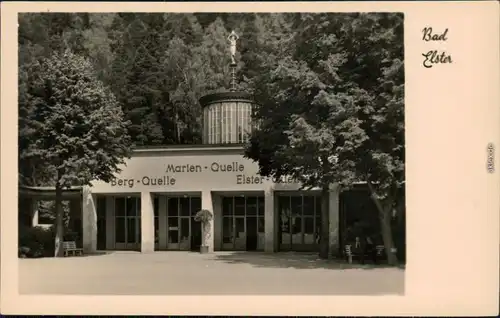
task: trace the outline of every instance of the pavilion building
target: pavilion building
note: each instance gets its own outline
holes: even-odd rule
[[[233,87],[230,91],[206,95],[199,100],[203,110],[202,145],[184,145],[137,148],[115,179],[110,182],[94,181],[91,186],[64,192],[65,198],[70,201],[72,225],[80,235],[82,245],[86,253],[92,253],[98,250],[138,250],[145,253],[157,250],[197,250],[201,243],[201,225],[193,219],[200,209],[210,210],[214,216],[210,230],[209,251],[234,250],[275,252],[282,251],[316,251],[318,247],[318,235],[321,222],[321,202],[319,189],[300,190],[300,185],[290,178],[275,180],[259,176],[257,163],[243,157],[243,146],[249,133],[254,129],[251,116],[255,103],[250,94],[234,90],[234,64],[230,64],[233,69]],[[347,210],[367,209],[360,206],[355,207],[357,198],[349,201],[354,204],[349,207],[347,199],[352,192],[340,194],[338,186],[332,185],[329,196],[329,222],[331,251],[338,250],[347,220]],[[20,187],[20,201],[30,206],[33,226],[40,224],[36,208],[36,200],[54,200],[53,190]],[[370,201],[367,195],[363,195],[364,202]]]

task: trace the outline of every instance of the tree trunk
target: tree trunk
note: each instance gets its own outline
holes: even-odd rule
[[[330,234],[329,225],[329,186],[323,186],[321,193],[321,224],[319,246],[319,257],[323,259],[328,259],[330,253],[329,238]]]
[[[64,255],[63,247],[64,233],[64,218],[62,204],[62,187],[57,182],[55,190],[56,191],[55,204],[55,215],[56,213],[55,228],[56,232],[55,239],[55,257],[63,257]]]
[[[398,260],[396,255],[393,237],[392,233],[391,220],[392,216],[391,215],[393,203],[393,198],[389,198],[385,204],[382,204],[381,200],[378,199],[372,185],[369,181],[368,184],[371,194],[371,196],[378,210],[381,229],[382,238],[384,243],[385,251],[389,265],[393,265],[394,266],[398,264]]]
[[[382,212],[380,219],[381,223],[381,230],[382,236],[384,243],[387,259],[389,265],[394,265],[394,266],[398,264],[398,259],[396,254],[394,242],[392,233],[391,220],[391,209],[387,209]]]

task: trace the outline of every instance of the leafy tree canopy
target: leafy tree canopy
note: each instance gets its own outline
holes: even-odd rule
[[[256,95],[260,105],[253,114],[260,128],[252,133],[244,155],[258,162],[261,174],[274,177],[291,176],[302,183],[303,187],[320,187],[325,190],[335,183],[347,188],[360,181],[367,181],[387,231],[388,216],[397,203],[396,196],[404,181],[404,91],[403,52],[403,18],[401,14],[304,14],[293,17],[294,33],[293,44],[288,44],[287,54],[281,57],[268,72],[261,73],[256,79]],[[391,235],[386,233],[385,241],[388,251],[392,246]],[[324,227],[321,234],[328,237],[328,228]],[[323,211],[322,220],[328,220],[327,211]],[[390,261],[394,262],[394,255],[390,255]]]
[[[24,148],[21,159],[35,160],[37,164],[53,170],[53,182],[56,186],[67,187],[74,185],[86,185],[96,179],[108,181],[118,169],[119,165],[124,163],[124,158],[129,156],[130,139],[127,134],[127,123],[123,118],[123,113],[114,95],[97,79],[92,66],[88,60],[69,51],[56,54],[31,67],[37,71],[29,75],[23,72],[21,81],[24,91],[20,102],[28,112],[22,117],[24,133],[21,135]]]

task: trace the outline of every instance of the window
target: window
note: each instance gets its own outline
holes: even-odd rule
[[[258,197],[258,215],[260,216],[264,216],[265,212],[265,202],[264,197]]]
[[[223,216],[232,216],[233,214],[233,197],[224,197],[223,200],[222,204],[222,208]]]
[[[115,230],[116,228],[115,237],[115,241],[118,243],[125,243],[125,218],[121,217],[117,217],[115,220]]]
[[[233,240],[233,218],[231,217],[223,217],[223,243],[233,243],[232,238]]]
[[[137,199],[132,197],[128,197],[126,200],[126,216],[129,217],[135,217],[137,214]]]
[[[106,197],[100,196],[98,196],[97,199],[96,213],[98,219],[105,219],[106,217]]]
[[[178,238],[178,234],[179,234],[178,230],[174,230],[170,229],[168,233],[169,233],[168,242],[169,243],[173,244],[177,244],[179,242]]]
[[[313,196],[305,196],[303,202],[303,206],[304,216],[314,216],[315,208],[315,197]]]
[[[260,214],[258,210],[260,205],[264,206],[264,197],[250,196],[236,196],[232,197],[222,197],[222,222],[223,232],[222,237],[224,246],[222,247],[225,249],[233,249],[244,248],[248,236],[260,237],[262,238],[265,231],[265,224],[264,213]],[[257,249],[262,249],[263,245],[257,247]]]
[[[133,197],[115,197],[115,243],[129,243],[133,244],[140,243],[141,237],[141,214],[140,216],[141,201],[140,197]]]
[[[118,216],[125,216],[125,199],[124,197],[120,197],[115,199],[115,215]]]
[[[190,201],[189,197],[181,197],[183,198],[179,198],[180,214],[182,216],[190,216]]]
[[[158,197],[154,197],[153,203],[154,215],[154,223],[155,239],[155,243],[158,243],[159,241],[159,199]]]
[[[204,121],[204,142],[212,144],[227,143],[240,143],[248,140],[248,133],[251,132],[253,126],[252,121],[252,104],[247,102],[224,102],[220,103],[215,103],[210,105],[204,109]]]
[[[167,198],[167,203],[168,201],[167,208],[167,213],[169,217],[176,216],[178,216],[179,215],[178,208],[179,207],[178,202],[178,198]]]
[[[229,107],[225,104],[223,104],[222,106],[221,104],[222,111],[221,130],[222,134],[221,135],[221,143],[226,143],[227,141],[227,107]]]
[[[174,227],[174,228],[179,226],[179,222],[178,219],[180,218],[176,217],[170,217],[169,220],[169,227]]]
[[[181,196],[183,197],[167,197],[167,208],[168,244],[180,244],[180,246],[170,246],[169,249],[185,249],[185,243],[189,241],[189,237],[193,235],[190,223],[197,213],[201,208],[201,197]]]
[[[195,216],[197,212],[201,210],[201,198],[199,197],[192,197],[190,198],[191,210],[191,214],[193,217]]]
[[[221,108],[220,104],[215,104],[217,105],[214,105],[215,118],[214,122],[215,130],[215,143],[220,143],[220,131],[221,125],[220,106]]]
[[[245,202],[245,197],[235,197],[234,200],[234,215],[243,216],[245,215],[245,211],[246,207]]]
[[[229,132],[230,138],[229,142],[231,143],[235,143],[236,141],[235,137],[236,129],[237,118],[236,116],[237,104],[235,103],[231,103],[230,106],[230,117]]]
[[[209,141],[210,143],[214,143],[214,120],[215,122],[214,113],[214,109],[211,107],[210,107],[208,112],[209,114],[209,125],[210,129],[209,134]]]
[[[300,245],[309,244],[309,245],[316,244],[315,233],[319,230],[320,222],[321,204],[320,197],[312,195],[286,195],[278,197],[278,204],[280,216],[280,248],[283,250],[293,250]]]
[[[246,203],[246,215],[249,216],[256,216],[257,214],[257,197],[248,197]]]

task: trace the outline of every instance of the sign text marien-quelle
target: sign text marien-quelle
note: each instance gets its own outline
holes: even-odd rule
[[[114,187],[127,187],[131,188],[136,185],[149,186],[174,186],[179,178],[179,174],[188,173],[193,173],[193,174],[205,172],[214,173],[232,173],[235,177],[235,182],[237,185],[256,184],[262,184],[266,181],[272,180],[273,183],[285,183],[290,184],[297,183],[292,177],[284,177],[279,179],[264,177],[257,174],[245,174],[245,166],[238,162],[225,163],[213,162],[208,165],[197,165],[187,164],[181,165],[167,164],[165,171],[166,174],[161,176],[142,176],[136,179],[134,178],[116,178],[110,181],[110,185]]]

